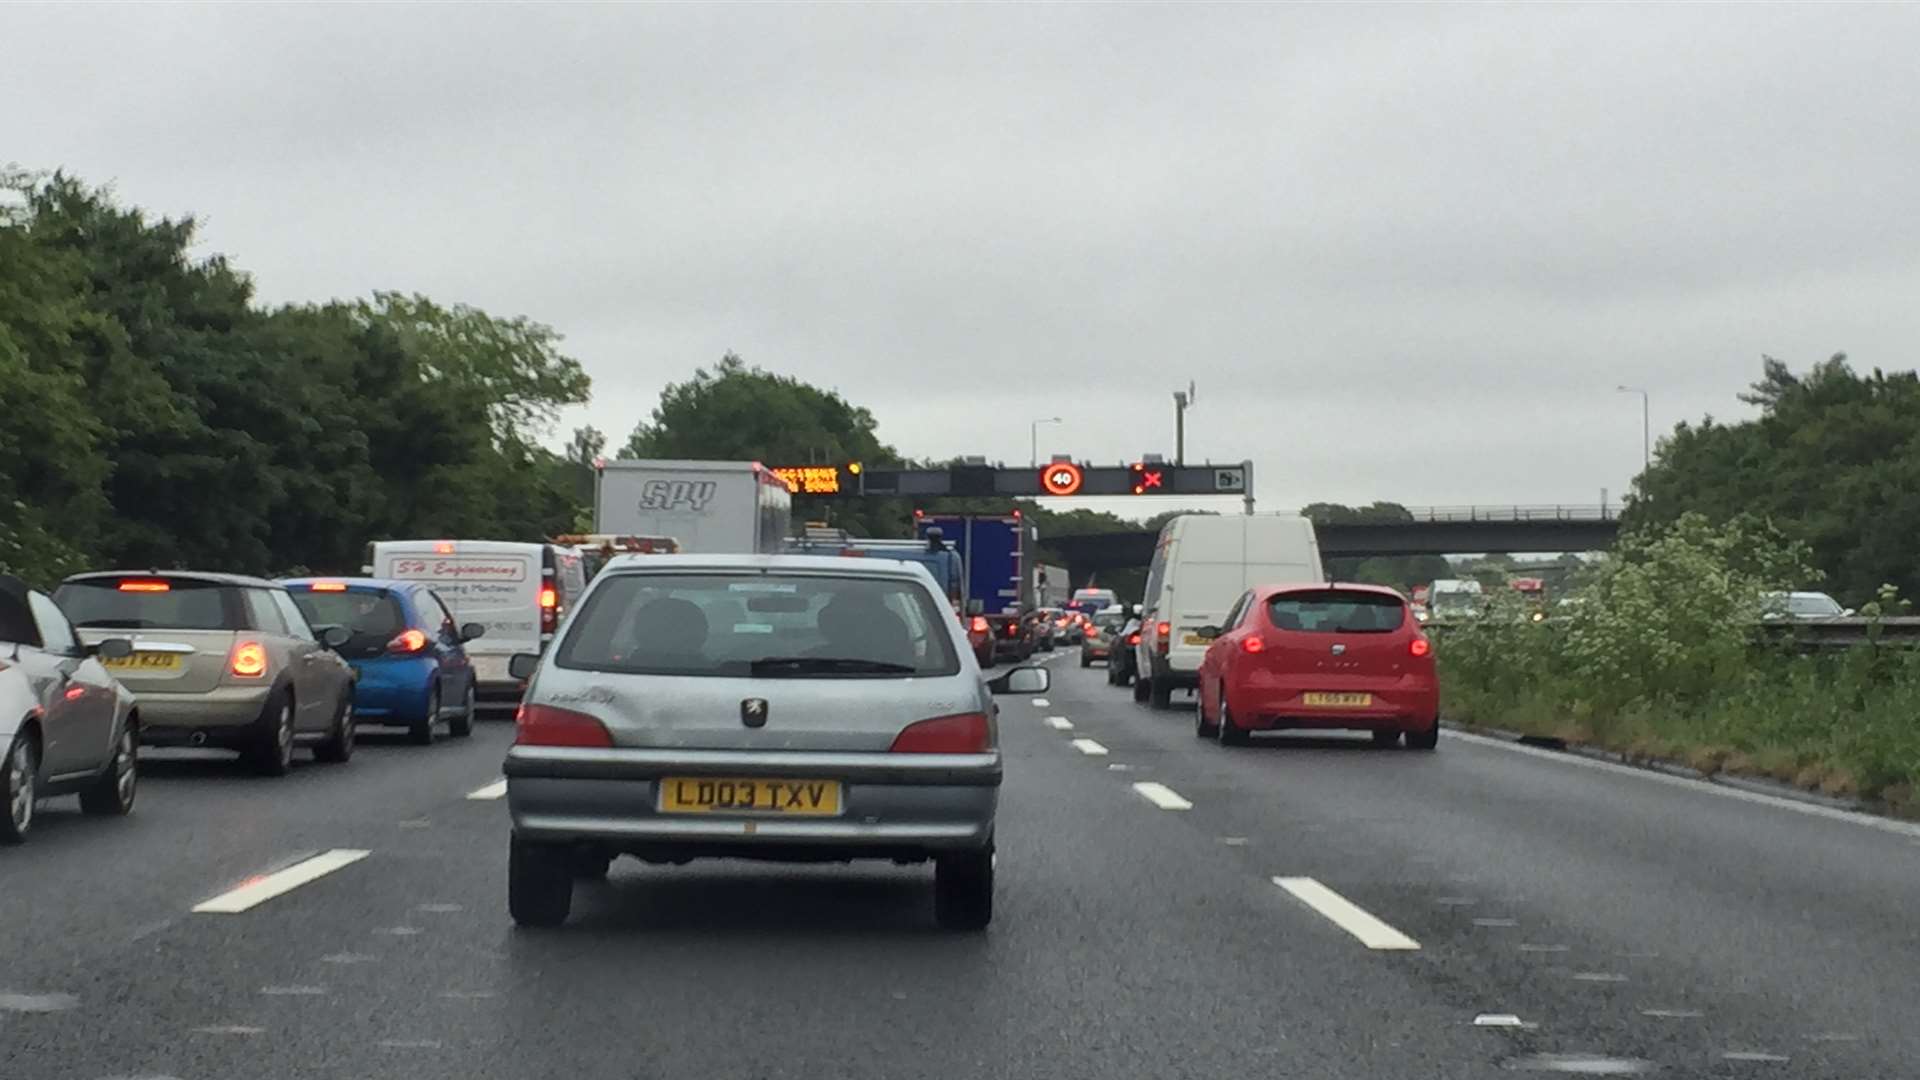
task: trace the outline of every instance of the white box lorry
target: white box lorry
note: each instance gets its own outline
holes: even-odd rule
[[[608,461],[596,471],[594,533],[672,537],[682,552],[701,554],[779,554],[791,527],[791,494],[785,481],[758,462],[633,459]]]

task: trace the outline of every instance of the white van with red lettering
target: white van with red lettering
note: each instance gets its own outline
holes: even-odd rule
[[[556,544],[466,540],[403,540],[370,543],[367,573],[376,578],[427,583],[452,612],[454,626],[477,622],[486,628],[484,634],[464,646],[475,672],[481,705],[517,703],[522,685],[507,672],[508,659],[518,653],[542,653],[568,610],[586,588],[584,561],[577,551]]]

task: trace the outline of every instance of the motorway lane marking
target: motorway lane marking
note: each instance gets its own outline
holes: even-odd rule
[[[463,905],[455,903],[425,903],[416,906],[415,910],[420,912],[441,914],[459,912],[464,910]]]
[[[1308,877],[1276,877],[1270,880],[1361,941],[1368,949],[1401,951],[1421,949],[1417,942],[1372,915],[1315,879]]]
[[[1540,748],[1475,734],[1449,730],[1445,734],[1450,738],[1535,757],[1567,765],[1616,773],[1697,792],[1731,798],[1810,816],[1858,825],[1920,839],[1920,824],[1895,820],[1692,779],[1567,753]]]
[[[1518,925],[1517,920],[1509,918],[1476,918],[1472,920],[1474,926],[1492,928],[1501,928],[1514,927]]]
[[[1073,723],[1067,718],[1063,716],[1048,716],[1045,721],[1049,726],[1056,730],[1072,730],[1074,727]]]
[[[1512,1014],[1481,1014],[1476,1016],[1473,1023],[1477,1027],[1512,1028],[1532,1028],[1537,1026],[1523,1021],[1519,1016]]]
[[[1032,705],[1037,708],[1043,708],[1050,707],[1051,701],[1046,698],[1033,698]]]
[[[1785,1063],[1791,1059],[1787,1056],[1767,1052],[1751,1051],[1735,1051],[1722,1054],[1722,1059],[1727,1061],[1740,1062],[1769,1063]]]
[[[1088,738],[1077,738],[1071,740],[1071,744],[1082,753],[1091,756],[1103,756],[1109,753],[1108,749],[1095,740]]]
[[[274,873],[252,879],[238,887],[195,906],[191,910],[196,913],[233,914],[244,912],[258,905],[367,857],[371,852],[359,849],[332,849]]]
[[[212,1025],[196,1027],[189,1030],[193,1033],[198,1034],[232,1036],[250,1036],[264,1033],[265,1028],[256,1026],[229,1024],[227,1025]]]
[[[1622,983],[1628,980],[1623,974],[1603,972],[1577,972],[1571,976],[1573,980],[1592,983]]]
[[[1519,946],[1520,952],[1537,953],[1564,953],[1569,951],[1569,947],[1565,945],[1553,944],[1540,944],[1526,943]]]
[[[0,1013],[49,1013],[76,1008],[79,1004],[79,998],[73,994],[58,992],[28,993],[0,991]]]
[[[1664,1019],[1687,1019],[1702,1018],[1705,1014],[1699,1010],[1654,1008],[1641,1010],[1641,1015],[1651,1018]]]
[[[262,996],[324,996],[328,993],[325,987],[302,985],[300,986],[271,986],[263,987],[258,991]]]
[[[1165,810],[1180,811],[1191,809],[1194,804],[1160,782],[1136,782],[1132,786],[1135,791],[1161,809]]]
[[[468,793],[465,798],[469,800],[496,800],[505,796],[507,789],[507,781],[503,778]]]

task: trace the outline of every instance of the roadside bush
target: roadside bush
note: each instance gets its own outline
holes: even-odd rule
[[[1750,519],[1717,526],[1688,515],[1662,529],[1627,536],[1547,623],[1529,622],[1516,598],[1496,597],[1485,618],[1443,632],[1440,648],[1446,714],[1452,719],[1601,745],[1635,756],[1677,758],[1705,770],[1762,774],[1834,793],[1907,800],[1920,782],[1920,650],[1877,643],[1810,656],[1758,634],[1761,593],[1816,580],[1805,549]],[[1911,608],[1889,588],[1861,611],[1870,619],[1905,613]]]

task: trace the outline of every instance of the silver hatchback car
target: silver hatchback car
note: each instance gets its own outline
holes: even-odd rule
[[[867,558],[659,555],[618,557],[597,577],[545,656],[517,655],[510,669],[528,684],[505,767],[511,817],[509,909],[518,924],[550,927],[567,919],[575,878],[602,876],[617,854],[676,865],[704,856],[805,861],[935,862],[935,917],[945,928],[982,929],[992,916],[995,814],[1002,772],[993,693],[1035,693],[1049,686],[1044,669],[1015,668],[989,683],[981,675],[960,624],[925,570],[914,564]]]

